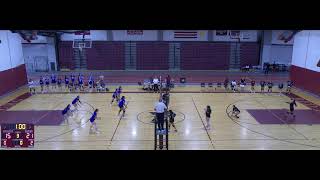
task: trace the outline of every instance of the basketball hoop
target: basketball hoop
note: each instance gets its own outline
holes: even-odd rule
[[[77,49],[81,52],[82,52],[84,48],[91,48],[92,44],[92,41],[89,39],[74,39],[73,42],[73,48],[76,49]]]

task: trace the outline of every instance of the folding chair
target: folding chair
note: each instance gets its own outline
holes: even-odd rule
[[[213,83],[208,83],[209,92],[211,90],[213,90]]]
[[[205,87],[205,83],[201,83],[200,85],[201,87],[201,91],[203,91]]]
[[[217,88],[221,89],[222,83],[218,82],[220,83],[217,83]]]

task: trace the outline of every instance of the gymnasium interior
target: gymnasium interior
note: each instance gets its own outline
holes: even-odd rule
[[[0,30],[0,104],[1,150],[320,150],[320,30]],[[159,133],[154,105],[167,93],[171,100],[166,100],[165,121],[165,133]],[[118,99],[113,102],[113,93],[121,86],[121,97],[126,96],[125,113],[119,116]],[[174,130],[167,113],[170,109],[175,113],[174,122]],[[90,120],[96,109],[99,109],[94,123]],[[75,82],[72,86],[65,83],[67,78],[71,81],[73,75]],[[207,120],[206,109],[211,106],[211,117]],[[66,116],[63,112],[69,104],[71,113]],[[80,99],[78,105],[71,104],[78,95]],[[239,113],[235,115],[234,107],[238,107]],[[291,104],[294,100],[294,111],[291,111]],[[83,82],[78,84],[80,78]]]

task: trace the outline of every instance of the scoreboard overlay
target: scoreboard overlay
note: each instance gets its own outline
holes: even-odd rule
[[[22,148],[34,147],[34,126],[35,125],[31,124],[17,123],[19,124],[1,124],[1,147],[4,148],[17,148],[24,147]]]

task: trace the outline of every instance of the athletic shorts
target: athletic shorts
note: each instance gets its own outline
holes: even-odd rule
[[[157,120],[164,121],[164,113],[156,113]]]

